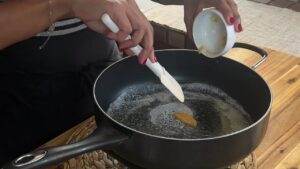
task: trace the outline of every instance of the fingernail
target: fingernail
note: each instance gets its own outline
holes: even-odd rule
[[[229,22],[230,20],[231,25],[232,24],[235,22],[235,18],[234,17],[230,17]]]
[[[144,66],[146,63],[147,59],[145,59],[142,63]]]
[[[157,58],[158,57],[154,56],[154,61],[157,62]]]
[[[239,24],[238,27],[239,32],[241,32],[243,29],[241,24]]]

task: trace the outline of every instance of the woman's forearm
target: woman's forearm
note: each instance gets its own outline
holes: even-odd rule
[[[70,17],[69,4],[68,0],[51,0],[50,6],[48,0],[7,0],[9,1],[0,4],[0,50],[8,46],[18,42],[29,38],[46,29],[51,25],[50,20],[53,22],[63,18]],[[50,15],[50,10],[52,10],[52,15]]]

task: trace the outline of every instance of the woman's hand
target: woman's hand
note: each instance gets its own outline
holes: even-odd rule
[[[150,58],[151,62],[155,62],[154,52],[153,45],[153,31],[152,27],[146,18],[139,9],[137,5],[134,0],[71,0],[71,10],[74,16],[80,18],[88,27],[97,32],[104,34],[109,38],[117,41],[120,49],[125,51],[128,55],[129,51],[128,48],[133,47],[139,44],[144,48],[138,57],[139,63],[144,64],[147,58]],[[101,21],[101,17],[103,13],[107,13],[118,26],[120,30],[117,34],[110,31],[106,27]],[[128,35],[132,35],[132,40],[124,40]]]
[[[236,32],[241,32],[243,29],[241,25],[241,19],[239,14],[237,4],[233,1],[235,0],[184,0],[184,19],[186,26],[188,35],[192,40],[192,30],[194,18],[198,15],[197,14],[203,10],[203,8],[214,7],[222,13],[224,17],[228,24],[233,24]]]

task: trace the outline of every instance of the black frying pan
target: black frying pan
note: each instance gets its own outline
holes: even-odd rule
[[[190,50],[164,50],[160,51],[156,51],[156,55],[163,66],[183,85],[193,83],[199,83],[203,85],[214,86],[218,90],[193,90],[199,94],[204,93],[217,98],[224,99],[223,95],[215,91],[222,91],[237,102],[248,114],[252,121],[249,125],[238,130],[225,133],[221,129],[220,120],[217,112],[207,114],[207,121],[204,116],[200,125],[210,131],[199,138],[185,138],[180,135],[173,135],[167,136],[162,133],[157,134],[153,132],[146,133],[118,121],[106,112],[111,109],[110,105],[123,94],[130,92],[137,93],[129,87],[136,85],[144,85],[146,93],[150,94],[157,91],[144,84],[159,85],[159,80],[145,67],[137,64],[135,58],[126,58],[113,64],[101,73],[97,79],[94,86],[94,94],[96,102],[101,112],[95,115],[103,119],[92,135],[80,142],[64,146],[40,150],[21,156],[12,162],[7,164],[4,168],[42,168],[84,153],[99,149],[112,150],[115,154],[128,161],[136,165],[149,169],[188,169],[211,168],[221,168],[239,161],[251,153],[260,143],[266,131],[270,110],[271,100],[271,94],[270,89],[267,84],[256,72],[240,63],[230,59],[223,57],[212,59],[207,58],[196,51]],[[267,55],[265,51],[254,46],[246,44],[239,43],[234,47],[240,47],[255,51],[261,55],[262,59],[253,67],[254,69],[265,60]],[[124,99],[124,103],[130,107],[130,102],[137,101],[136,97]],[[210,104],[203,104],[195,107],[201,108]],[[161,88],[159,88],[160,92],[167,92]],[[140,111],[148,112],[143,107]],[[124,114],[131,113],[124,110]],[[186,98],[188,104],[189,97]]]

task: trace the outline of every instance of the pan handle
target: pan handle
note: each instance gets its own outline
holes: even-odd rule
[[[240,43],[239,42],[235,43],[233,47],[236,48],[242,48],[247,49],[253,51],[257,53],[261,56],[261,59],[253,65],[250,67],[254,70],[267,59],[268,55],[268,53],[264,50],[260,48],[253,45],[248,44],[244,43]]]
[[[88,152],[95,150],[104,149],[108,149],[118,145],[127,140],[129,136],[115,129],[109,124],[102,124],[102,126],[97,128],[92,134],[83,140],[76,143],[51,148],[41,149],[35,151],[21,156],[17,158],[13,161],[2,167],[1,169],[24,169],[43,168],[69,159]]]

